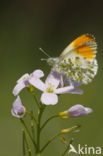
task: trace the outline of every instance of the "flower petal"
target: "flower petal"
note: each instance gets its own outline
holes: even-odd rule
[[[22,89],[26,87],[24,83],[25,82],[20,81],[22,82],[20,82],[14,87],[13,92],[14,96],[18,95]]]
[[[85,107],[85,112],[86,110],[87,114],[94,112],[93,111],[91,108]]]
[[[71,85],[72,84],[75,88],[81,85],[83,83],[78,82],[74,80],[72,80],[68,77],[66,77],[64,81],[64,84],[67,85]]]
[[[45,85],[40,79],[32,78],[29,80],[30,85],[31,84],[36,88],[42,91],[46,90],[45,89]]]
[[[24,75],[20,77],[21,78],[17,80],[17,83],[19,83],[23,82],[27,79],[29,78],[29,74],[27,73],[25,74]]]
[[[21,100],[19,96],[18,96],[14,102],[13,104],[13,108],[11,110],[12,115],[18,118],[21,118],[25,115],[26,111],[25,107],[23,106]]]
[[[26,110],[25,107],[23,107],[24,111],[25,112],[21,115],[18,115],[13,108],[12,110],[11,108],[11,114],[16,117],[19,118],[23,118],[25,114]]]
[[[38,69],[39,70],[35,70],[30,76],[32,76],[36,78],[40,78],[44,76],[44,72],[42,70]]]
[[[79,89],[75,89],[77,88],[73,89],[67,92],[67,93],[76,94],[83,94],[83,90]]]
[[[82,83],[75,81],[73,81],[73,84],[75,88],[81,86],[82,84]]]
[[[52,70],[51,71],[47,78],[45,82],[46,84],[46,85],[51,84],[55,87],[53,88],[57,88],[61,80],[61,74],[59,72]]]
[[[41,102],[46,105],[53,105],[57,104],[58,100],[58,96],[56,94],[52,93],[43,93],[41,97]]]
[[[14,107],[22,106],[22,104],[20,96],[17,96],[16,100],[14,101],[13,106]]]
[[[62,94],[67,93],[75,88],[73,86],[69,86],[67,87],[66,87],[55,89],[55,93],[58,94]]]
[[[60,82],[60,87],[63,87],[64,86],[63,75],[61,73]]]
[[[76,117],[83,116],[87,115],[92,112],[92,109],[91,108],[87,108],[79,104],[73,106],[66,112],[71,114],[69,115],[72,117]]]
[[[66,76],[65,80],[64,81],[64,85],[68,86],[71,85],[70,80],[70,78]]]

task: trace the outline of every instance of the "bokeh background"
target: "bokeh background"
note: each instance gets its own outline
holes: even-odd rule
[[[45,62],[41,62],[41,58],[47,57],[39,51],[38,48],[41,47],[51,56],[59,56],[63,49],[73,40],[77,37],[85,33],[89,33],[94,35],[98,44],[98,50],[97,57],[99,65],[98,73],[93,82],[87,85],[83,85],[81,88],[85,91],[83,95],[65,95],[60,97],[60,101],[57,105],[53,106],[49,106],[45,111],[44,116],[44,120],[50,116],[66,109],[75,104],[84,104],[84,105],[92,108],[94,112],[88,116],[76,119],[64,120],[58,119],[52,120],[44,130],[42,134],[42,144],[50,137],[61,129],[78,124],[82,125],[80,132],[78,134],[74,134],[74,145],[77,149],[77,144],[92,146],[96,147],[100,145],[103,149],[103,14],[102,1],[87,1],[57,0],[34,0],[16,1],[11,0],[9,1],[3,0],[5,1],[0,2],[0,84],[0,126],[0,156],[22,156],[22,146],[21,132],[22,126],[19,120],[11,116],[11,110],[12,104],[15,98],[12,94],[12,90],[16,83],[16,80],[23,74],[28,72],[29,73],[36,69],[42,69],[45,73],[45,78],[50,71],[50,67]],[[42,155],[45,156],[60,156],[62,151],[64,151],[64,145],[60,142],[58,137],[58,139],[48,146],[48,147]],[[22,91],[21,96],[24,105],[29,109],[35,109],[33,98],[26,89]],[[68,141],[70,138],[68,135],[67,137]],[[76,154],[70,154],[72,156]]]

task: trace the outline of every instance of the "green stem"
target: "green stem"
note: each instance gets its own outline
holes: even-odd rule
[[[43,147],[40,152],[42,153],[47,146],[59,136],[61,135],[61,132],[58,133],[49,140]]]
[[[49,121],[57,117],[59,117],[59,115],[55,115],[51,117],[46,120],[42,126],[40,130],[42,131],[42,130],[46,125]]]
[[[36,119],[32,113],[27,111],[27,114],[31,115],[30,116],[35,122],[37,125],[37,120]]]
[[[63,152],[61,156],[65,156],[65,154],[69,151],[70,145],[71,144],[72,144],[74,140],[73,137],[70,141],[70,142],[65,151]]]
[[[22,132],[23,132],[24,140],[26,144],[27,149],[29,156],[31,156],[31,149],[29,147],[25,133],[24,129]]]
[[[23,156],[27,155],[26,154],[25,147],[25,141],[24,130],[22,130],[22,144],[23,152]]]
[[[31,149],[29,149],[28,152],[29,156],[31,156]]]
[[[38,119],[37,130],[37,148],[36,150],[37,156],[41,155],[40,154],[40,131],[41,119],[43,112],[45,108],[42,104],[39,109],[38,115]]]
[[[24,126],[32,142],[33,143],[35,148],[36,148],[36,144],[33,138],[32,137],[32,136],[27,126],[23,120],[24,119],[20,119],[21,122]]]
[[[34,92],[32,92],[36,105],[37,103],[38,108],[40,108],[40,106],[36,96]]]
[[[35,156],[40,156],[40,153],[39,153]]]
[[[35,137],[35,133],[34,124],[31,120],[31,130],[33,138]]]

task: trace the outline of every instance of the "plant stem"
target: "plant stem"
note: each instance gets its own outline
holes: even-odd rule
[[[40,130],[42,131],[42,130],[46,125],[49,121],[57,117],[59,117],[59,115],[55,115],[51,117],[46,120],[42,126]]]
[[[35,138],[35,133],[34,124],[31,120],[31,130],[33,138]]]
[[[40,153],[39,153],[35,156],[40,156]]]
[[[24,130],[22,130],[22,144],[23,156],[27,155],[26,154],[25,147],[25,141]]]
[[[29,156],[31,156],[31,149],[29,149],[28,152]]]
[[[37,125],[37,120],[36,119],[32,113],[27,111],[27,114],[31,115],[30,116],[35,122]]]
[[[43,112],[45,108],[43,105],[41,105],[38,112],[38,117],[37,130],[37,149],[36,150],[37,156],[40,156],[40,131],[41,119]]]
[[[31,149],[29,147],[25,133],[24,129],[22,132],[23,132],[24,140],[26,144],[28,154],[30,155],[28,156],[31,156]]]
[[[40,105],[34,92],[32,92],[35,102],[38,107],[39,109],[40,107]]]
[[[35,148],[36,148],[36,144],[33,138],[32,137],[31,133],[30,133],[28,128],[26,124],[23,120],[24,119],[20,119],[21,122],[24,126],[32,142],[33,143]]]
[[[41,150],[40,152],[42,153],[47,146],[59,136],[61,135],[61,132],[58,133],[49,140],[44,146]]]

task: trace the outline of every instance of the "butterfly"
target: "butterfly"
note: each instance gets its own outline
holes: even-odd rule
[[[93,35],[87,34],[85,34],[77,38],[66,47],[63,51],[59,57],[53,58],[49,57],[47,60],[47,62],[51,67],[52,65],[52,69],[57,71],[68,77],[72,80],[85,84],[87,84],[92,81],[92,80],[96,74],[98,69],[98,66],[96,58],[97,48],[97,44]]]

